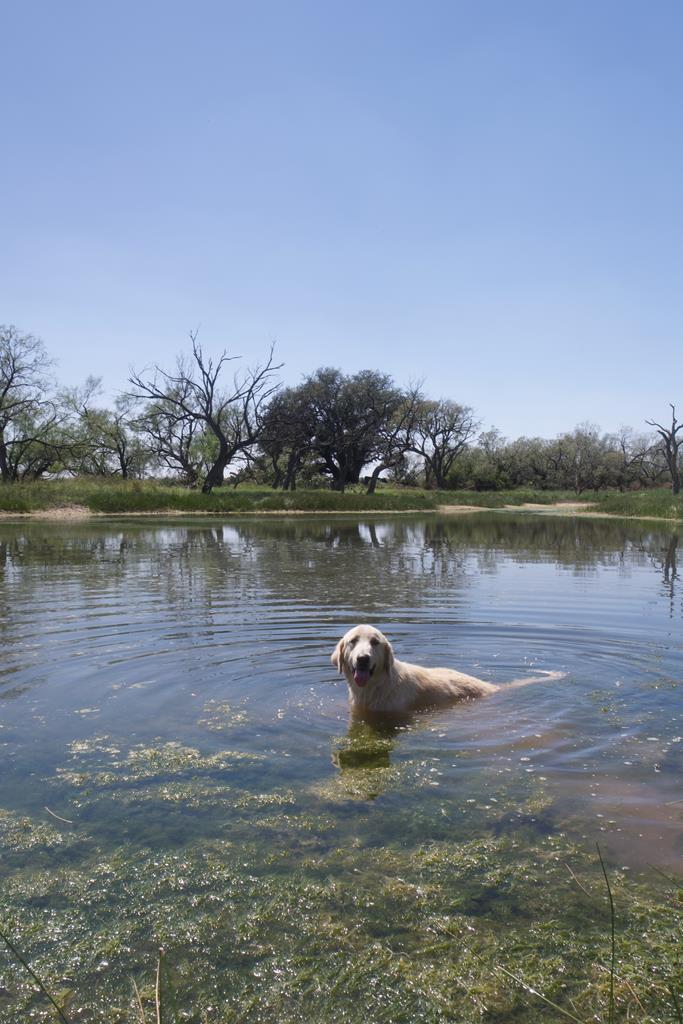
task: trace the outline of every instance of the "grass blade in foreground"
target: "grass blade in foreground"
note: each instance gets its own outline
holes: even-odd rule
[[[615,950],[615,909],[609,880],[599,845],[596,842],[596,846],[607,889],[610,906],[611,938],[610,988],[609,1015],[608,1019],[609,1024],[613,1024],[614,1020],[615,1001],[614,990],[615,966],[616,961]]]
[[[55,1009],[61,1021],[65,1024],[70,1024],[69,1020],[65,1015],[62,1009],[50,993],[41,979],[32,968],[4,931],[0,931],[0,937],[18,961],[25,969],[37,984],[39,988]]]

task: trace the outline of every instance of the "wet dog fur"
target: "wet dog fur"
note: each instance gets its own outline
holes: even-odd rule
[[[446,706],[461,700],[487,696],[500,690],[543,680],[562,678],[563,672],[545,672],[537,676],[516,680],[502,686],[485,681],[449,668],[428,668],[401,661],[395,657],[391,643],[381,631],[370,625],[362,624],[352,628],[341,638],[331,656],[332,663],[347,680],[352,708],[360,713],[367,711],[385,714],[407,714],[430,707]]]

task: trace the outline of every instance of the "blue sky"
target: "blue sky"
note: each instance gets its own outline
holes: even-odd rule
[[[100,374],[110,395],[125,385],[129,366],[170,365],[196,327],[206,350],[227,350],[256,362],[275,339],[287,383],[322,365],[386,370],[401,384],[421,377],[429,394],[473,405],[485,427],[495,424],[507,435],[553,435],[588,419],[609,430],[667,416],[670,400],[683,405],[683,292],[681,274],[683,227],[683,5],[676,1],[548,0],[244,2],[7,1],[0,6],[0,113],[4,151],[0,168],[0,320],[43,337],[64,384]]]

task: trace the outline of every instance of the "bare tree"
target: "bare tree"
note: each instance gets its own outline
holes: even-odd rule
[[[147,400],[156,405],[160,404],[177,415],[177,425],[193,423],[200,426],[211,442],[210,463],[202,488],[204,494],[223,483],[226,469],[237,456],[246,456],[258,440],[263,410],[268,399],[280,386],[274,381],[274,373],[282,364],[274,365],[272,346],[266,363],[234,375],[231,385],[224,387],[222,380],[223,369],[237,357],[229,357],[225,350],[217,360],[205,355],[194,332],[190,336],[192,351],[191,358],[177,360],[175,372],[170,373],[155,365],[150,375],[132,373],[129,379],[134,388],[133,397]]]
[[[672,421],[670,429],[655,421],[645,420],[648,425],[655,427],[662,441],[661,446],[671,476],[672,492],[676,496],[681,490],[681,474],[679,464],[679,451],[682,441],[678,436],[679,431],[683,430],[683,423],[678,423],[676,417],[675,406],[669,402],[672,412]]]
[[[147,403],[146,407],[138,414],[135,421],[136,427],[146,438],[155,459],[175,473],[180,473],[182,479],[191,488],[197,488],[201,477],[207,473],[205,433],[204,425],[200,420],[187,418],[176,403],[165,399]]]

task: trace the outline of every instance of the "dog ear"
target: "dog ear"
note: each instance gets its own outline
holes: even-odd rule
[[[384,668],[387,673],[390,673],[394,665],[394,652],[391,644],[387,638],[383,637],[382,643],[384,655]]]
[[[344,643],[344,639],[342,638],[337,645],[331,656],[331,663],[337,668],[340,675],[344,674],[343,673]]]

